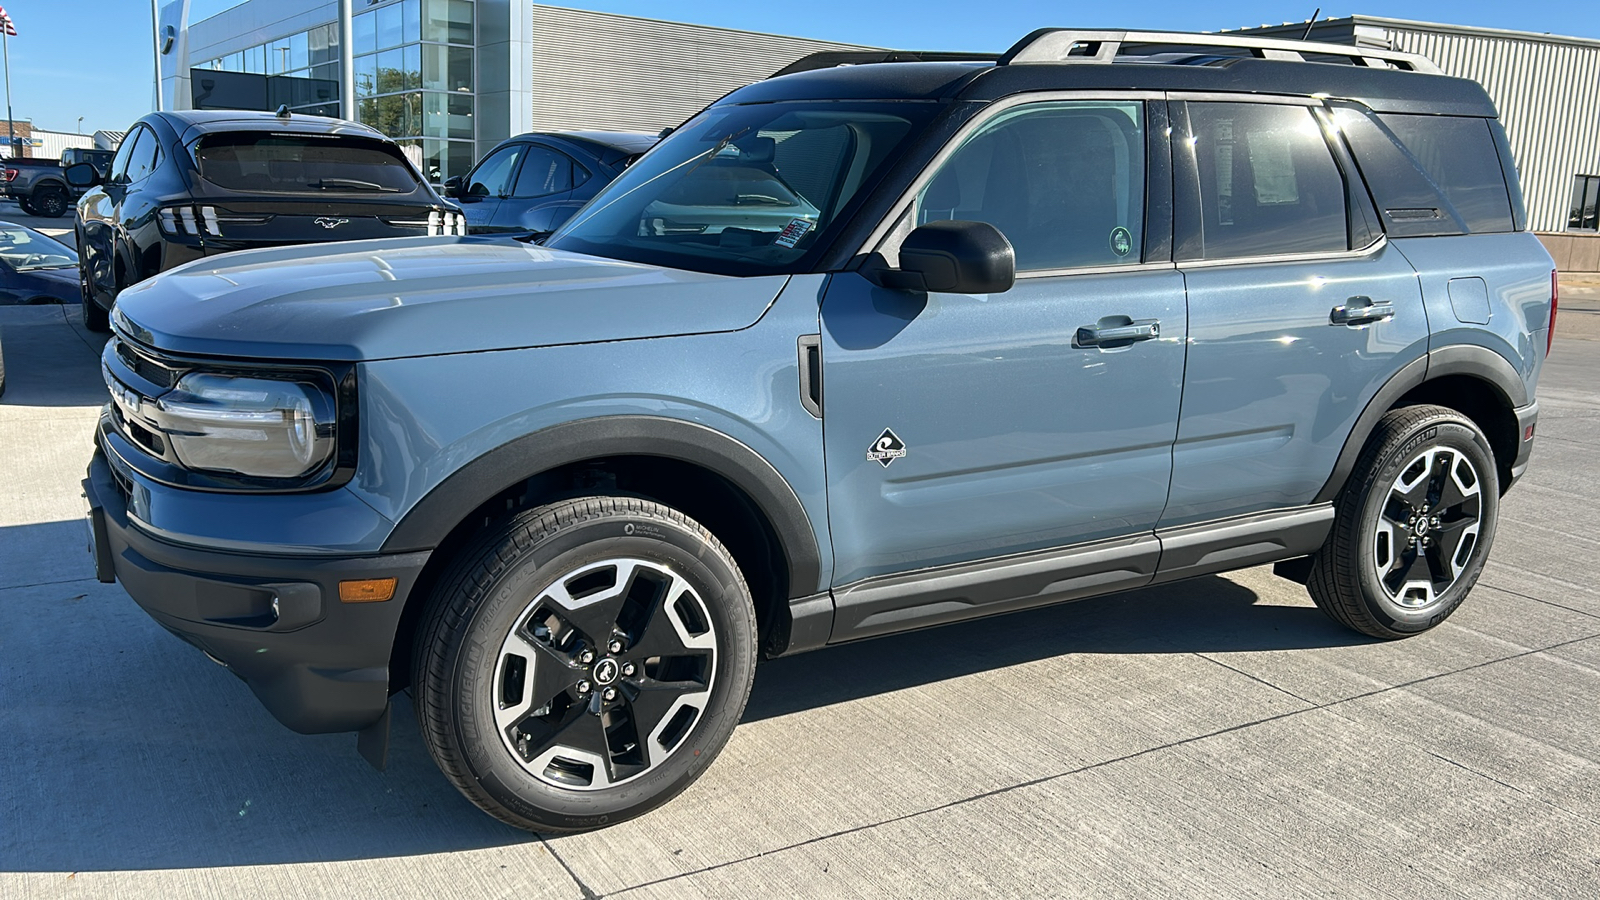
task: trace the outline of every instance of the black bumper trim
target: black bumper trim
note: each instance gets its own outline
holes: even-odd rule
[[[1528,405],[1513,410],[1518,421],[1517,434],[1518,448],[1515,460],[1510,470],[1510,480],[1501,490],[1507,489],[1523,476],[1531,459],[1534,441],[1528,434],[1529,429],[1536,426],[1539,409],[1538,401],[1534,401]]]
[[[380,719],[388,706],[390,656],[404,603],[428,558],[428,551],[365,557],[282,557],[220,552],[172,544],[149,535],[129,520],[124,497],[103,454],[96,452],[83,487],[96,528],[97,552],[134,600],[160,625],[219,661],[245,680],[266,708],[285,726],[302,733],[356,731]],[[344,604],[338,601],[338,582],[343,579],[396,577],[395,598],[381,603]]]

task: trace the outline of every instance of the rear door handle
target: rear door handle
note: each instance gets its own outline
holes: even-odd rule
[[[1333,307],[1330,313],[1330,325],[1360,326],[1393,319],[1395,312],[1392,304],[1387,302],[1374,302],[1370,297],[1356,296],[1348,299],[1345,305]]]
[[[1128,324],[1083,326],[1077,329],[1074,344],[1080,347],[1099,347],[1114,344],[1123,344],[1160,338],[1160,322],[1154,318],[1144,320],[1132,320]]]

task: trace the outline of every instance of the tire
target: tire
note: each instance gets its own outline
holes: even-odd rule
[[[58,218],[64,215],[72,206],[65,192],[58,188],[52,187],[46,187],[35,191],[29,200],[34,215],[50,218]]]
[[[1437,406],[1412,406],[1391,411],[1379,422],[1338,501],[1333,529],[1313,561],[1307,588],[1317,605],[1331,618],[1363,634],[1384,639],[1403,638],[1438,626],[1461,605],[1478,579],[1493,542],[1498,512],[1498,472],[1488,440],[1474,423],[1456,411]]]
[[[97,333],[106,333],[111,330],[110,321],[110,312],[98,304],[94,297],[80,260],[79,270],[80,274],[80,301],[84,323],[87,330]]]
[[[21,211],[30,216],[36,216],[38,215],[27,198],[23,197],[16,200],[17,204]]]
[[[507,824],[532,831],[567,832],[596,828],[639,816],[676,796],[706,769],[733,733],[749,695],[757,651],[757,628],[750,592],[734,560],[712,533],[674,509],[641,498],[598,496],[567,500],[517,514],[477,538],[440,579],[415,641],[413,692],[424,741],[444,774],[470,801]]]

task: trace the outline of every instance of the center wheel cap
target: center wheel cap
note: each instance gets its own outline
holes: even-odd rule
[[[1430,527],[1430,521],[1426,518],[1420,518],[1415,526],[1415,533],[1420,536],[1426,535]]]
[[[592,673],[595,682],[601,686],[608,686],[616,681],[620,673],[620,666],[614,658],[607,657],[601,660],[595,665]]]

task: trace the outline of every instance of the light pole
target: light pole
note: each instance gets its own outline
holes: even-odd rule
[[[81,128],[84,117],[80,115],[77,119],[77,124],[76,133],[81,134]]]

